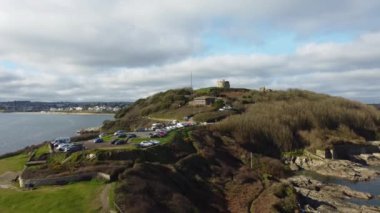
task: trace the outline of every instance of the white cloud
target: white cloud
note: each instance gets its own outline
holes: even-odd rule
[[[216,0],[204,1],[198,0],[190,1],[166,0],[160,1],[132,0],[128,1],[72,0],[63,1],[51,0],[32,1],[24,0],[0,0],[0,61],[10,61],[16,64],[15,68],[0,65],[0,100],[26,99],[39,100],[132,100],[163,89],[188,86],[190,72],[193,72],[196,87],[208,86],[219,78],[231,79],[232,86],[256,88],[264,85],[275,88],[299,87],[374,102],[380,102],[376,83],[379,79],[380,27],[377,22],[380,17],[380,2],[376,0],[369,0],[365,2],[353,0],[334,0],[327,2],[305,0],[282,1],[272,0],[244,0],[230,1]],[[212,34],[255,42],[265,41],[267,32],[291,31],[301,39],[310,35],[334,32],[347,33],[353,32],[362,35],[352,42],[342,43],[308,43],[298,48],[296,52],[282,55],[259,55],[254,53],[243,55],[224,55],[204,56],[203,35]]]

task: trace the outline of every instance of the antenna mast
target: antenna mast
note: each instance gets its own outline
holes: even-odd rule
[[[191,82],[191,89],[193,89],[193,83],[192,74],[192,70],[191,73],[191,80],[190,78]]]

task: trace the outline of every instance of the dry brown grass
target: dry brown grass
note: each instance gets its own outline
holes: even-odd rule
[[[284,151],[289,151],[305,147],[309,145],[318,147],[333,142],[337,138],[356,141],[365,139],[370,140],[376,139],[380,123],[380,113],[375,108],[357,102],[349,101],[344,99],[325,96],[320,97],[312,95],[309,98],[303,97],[299,94],[293,98],[286,101],[282,100],[278,101],[276,99],[262,102],[251,105],[245,113],[229,117],[213,127],[212,131],[219,131],[224,134],[233,136],[239,143],[250,143],[253,147],[254,151],[265,154],[276,155]],[[329,140],[325,140],[326,133],[329,133]],[[299,101],[299,97],[304,98]]]

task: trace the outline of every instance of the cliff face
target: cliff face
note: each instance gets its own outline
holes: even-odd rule
[[[276,178],[285,177],[290,173],[281,161],[273,158],[256,155],[252,156],[252,168],[250,168],[250,153],[232,139],[211,133],[206,128],[192,129],[188,139],[182,140],[178,139],[167,145],[164,152],[157,150],[148,152],[162,156],[163,154],[173,156],[169,158],[154,158],[136,159],[134,165],[119,176],[119,182],[116,191],[116,202],[121,208],[130,212],[191,212],[195,211],[204,212],[248,212],[252,202],[260,197],[264,189],[278,182]],[[283,200],[296,196],[293,194],[277,196],[273,188],[265,193],[277,198],[268,208],[274,211],[281,211],[280,204]],[[289,208],[295,210],[296,206],[296,199],[292,198]],[[277,191],[287,186],[283,185],[276,187]],[[262,197],[263,201],[270,198]],[[263,204],[255,204],[258,206]]]

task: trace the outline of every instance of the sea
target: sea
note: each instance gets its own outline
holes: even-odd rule
[[[105,120],[113,120],[113,114],[61,114],[39,113],[0,113],[0,155],[18,150],[33,144],[38,144],[44,141],[53,139],[59,137],[67,137],[75,135],[77,131],[83,128],[100,127]]]

